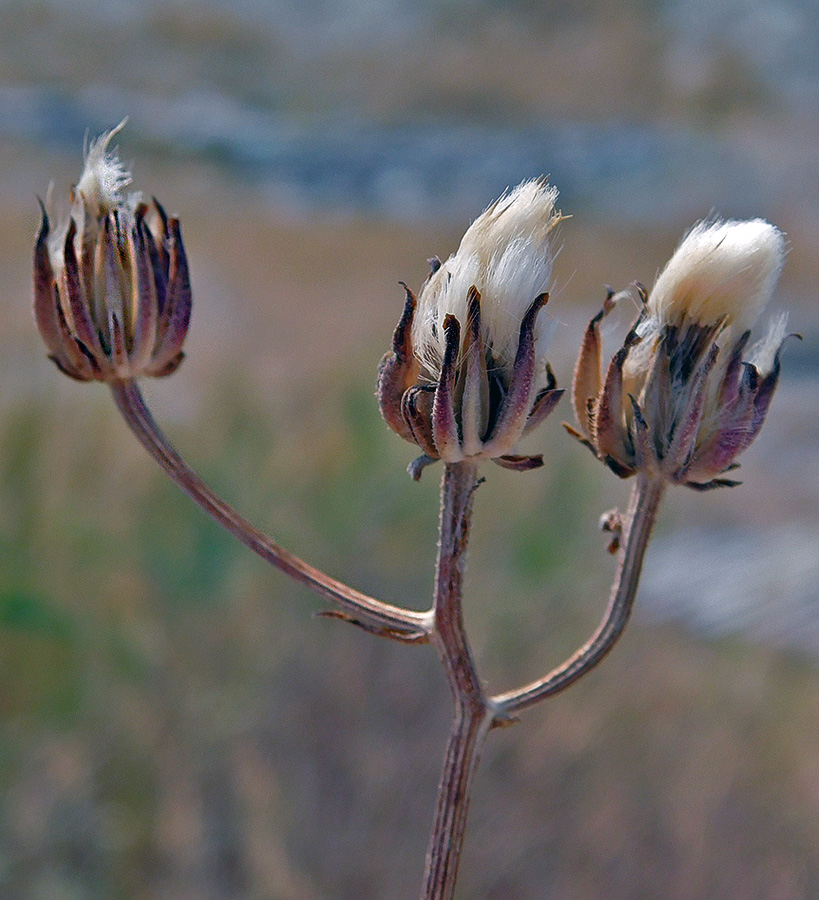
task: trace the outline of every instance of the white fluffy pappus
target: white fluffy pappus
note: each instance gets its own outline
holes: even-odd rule
[[[745,221],[730,221],[700,222],[689,231],[657,279],[648,299],[648,313],[662,322],[676,323],[684,318],[703,324],[712,324],[721,320],[738,335],[752,328],[770,299],[782,269],[785,256],[785,237],[776,227],[761,219]]]
[[[523,182],[490,205],[468,228],[457,251],[432,274],[420,292],[417,312],[413,326],[413,343],[426,366],[434,372],[439,372],[445,345],[443,324],[447,315],[455,315],[461,326],[462,343],[466,329],[468,293],[473,284],[481,295],[481,321],[484,338],[499,366],[511,367],[514,362],[522,320],[535,298],[548,290],[554,257],[551,232],[563,217],[554,208],[559,191],[541,178]],[[536,353],[540,359],[545,355],[549,324],[547,317],[541,313],[536,324]]]
[[[91,141],[84,154],[84,166],[79,180],[72,190],[72,207],[69,215],[59,215],[59,223],[49,238],[48,249],[52,265],[55,270],[63,267],[65,238],[72,218],[77,228],[75,243],[76,251],[81,254],[83,245],[96,241],[100,220],[114,210],[118,210],[121,216],[127,220],[132,213],[139,199],[139,193],[126,194],[125,190],[132,181],[131,175],[120,159],[116,151],[109,149],[112,139],[127,125],[127,117],[114,128]]]
[[[75,198],[85,204],[91,214],[95,216],[102,216],[126,202],[125,188],[132,182],[131,175],[120,159],[116,151],[109,149],[112,139],[123,129],[127,122],[127,117],[114,128],[91,141],[85,154],[84,168],[80,178],[74,189]]]

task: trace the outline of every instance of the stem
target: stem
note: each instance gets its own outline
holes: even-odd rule
[[[477,483],[475,463],[467,461],[446,465],[442,483],[440,534],[436,572],[436,585],[433,611],[434,627],[431,638],[441,657],[456,707],[443,767],[433,827],[427,856],[425,877],[421,900],[451,900],[454,894],[465,831],[472,784],[484,739],[492,724],[494,713],[480,685],[463,623],[462,610],[462,585],[473,497]]]
[[[566,688],[595,666],[608,654],[622,634],[632,611],[644,557],[665,485],[662,479],[640,473],[633,488],[622,536],[617,569],[607,609],[601,622],[593,636],[566,661],[541,679],[523,687],[491,698],[497,710],[496,722],[500,724],[524,709]]]
[[[473,714],[466,714],[462,707],[458,706],[447,745],[436,807],[435,818],[427,855],[425,878],[420,900],[451,900],[454,896],[465,833],[472,786],[484,740],[492,725],[493,712],[486,708]]]
[[[455,701],[467,701],[471,705],[484,705],[484,697],[477,675],[463,624],[462,605],[462,586],[474,493],[477,486],[476,463],[469,461],[446,465],[442,479],[441,500],[440,532],[436,571],[435,595],[433,609],[434,632],[432,638],[439,651]]]
[[[379,634],[408,642],[426,642],[429,631],[429,614],[413,612],[374,599],[332,578],[281,547],[249,523],[211,490],[208,486],[185,462],[160,430],[146,405],[135,381],[112,382],[111,389],[118,408],[130,428],[142,445],[177,485],[205,511],[250,549],[289,576],[340,607],[344,612],[343,616]],[[364,623],[358,622],[358,617],[364,617]]]

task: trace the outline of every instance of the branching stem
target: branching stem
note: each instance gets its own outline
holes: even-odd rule
[[[486,697],[476,672],[462,621],[462,583],[473,496],[477,483],[474,463],[447,464],[442,485],[441,526],[436,582],[433,641],[440,653],[455,702],[455,714],[446,753],[428,855],[425,880],[421,900],[453,900],[473,780],[485,738],[492,726],[506,723],[524,709],[568,687],[606,657],[623,632],[633,607],[642,563],[664,489],[662,480],[638,474],[624,525],[617,569],[607,610],[595,634],[564,663],[545,677],[520,689],[491,698]]]
[[[479,679],[463,623],[462,588],[474,493],[479,483],[475,461],[446,464],[442,481],[440,531],[433,608],[422,614],[373,599],[318,571],[265,536],[218,497],[184,461],[157,426],[134,380],[113,383],[111,387],[117,406],[136,437],[177,485],[221,525],[265,560],[342,609],[338,615],[377,634],[412,643],[433,642],[439,653],[454,700],[455,710],[441,778],[421,900],[453,900],[463,844],[472,785],[485,738],[493,726],[507,723],[523,710],[569,686],[604,659],[624,631],[633,606],[643,559],[663,492],[662,480],[638,474],[623,527],[618,565],[607,610],[596,632],[575,654],[543,678],[521,688],[493,697],[487,696]]]
[[[430,616],[394,606],[372,598],[332,578],[281,547],[253,526],[214,493],[210,488],[185,462],[160,430],[146,405],[135,381],[112,382],[111,389],[118,408],[126,422],[142,445],[177,485],[205,511],[254,552],[289,576],[338,606],[356,623],[365,622],[371,631],[404,642],[427,642],[430,625]]]

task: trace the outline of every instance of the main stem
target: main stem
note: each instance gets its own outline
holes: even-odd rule
[[[453,900],[465,831],[472,783],[485,737],[492,725],[493,713],[480,684],[463,624],[462,607],[462,586],[474,492],[477,485],[476,463],[466,461],[446,465],[442,483],[440,531],[433,612],[434,626],[431,639],[439,651],[455,703],[455,713],[446,752],[426,863],[426,870],[421,900]]]

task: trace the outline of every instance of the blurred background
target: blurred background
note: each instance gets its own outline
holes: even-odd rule
[[[154,413],[190,463],[242,512],[294,551],[372,594],[420,608],[428,604],[434,561],[439,471],[431,467],[416,485],[404,473],[414,451],[381,423],[373,395],[375,371],[403,304],[399,278],[418,287],[430,255],[452,253],[467,223],[510,184],[547,173],[561,190],[563,248],[555,266],[553,368],[566,387],[585,321],[600,307],[605,284],[650,283],[688,226],[706,215],[767,217],[787,233],[791,250],[776,301],[805,340],[788,344],[780,390],[761,436],[742,459],[743,487],[704,495],[670,491],[649,553],[635,620],[611,658],[581,683],[490,738],[473,803],[459,897],[485,900],[790,899],[819,897],[819,509],[819,322],[815,301],[819,267],[819,18],[814,0],[447,0],[213,0],[1,0],[0,5],[0,343],[0,897],[24,900],[368,900],[417,896],[450,712],[448,692],[432,649],[397,646],[313,615],[323,607],[218,530],[163,478],[118,419],[105,388],[70,383],[47,362],[30,314],[30,262],[39,195],[65,196],[81,172],[83,140],[130,118],[118,144],[139,188],[180,216],[193,272],[195,307],[185,363],[172,379],[143,385]],[[477,502],[465,614],[487,681],[498,691],[539,675],[584,642],[602,612],[614,566],[596,526],[600,512],[626,502],[628,490],[558,427],[571,414],[566,401],[524,449],[547,454],[547,468],[518,475],[489,466]]]

